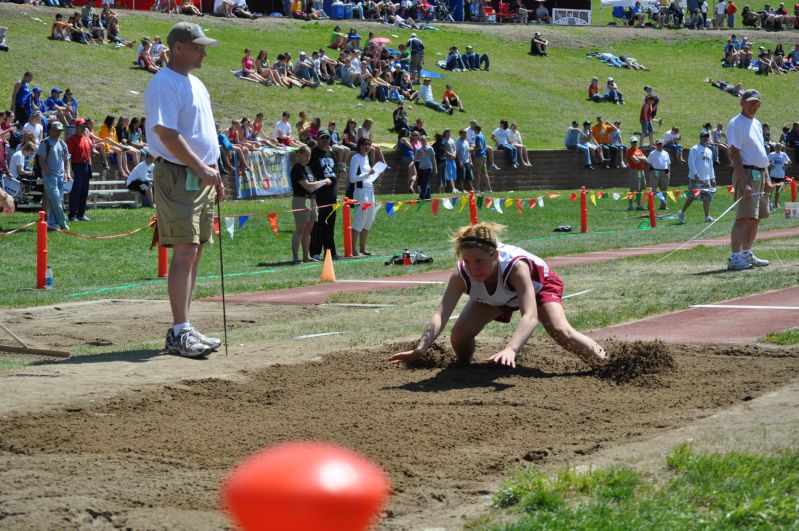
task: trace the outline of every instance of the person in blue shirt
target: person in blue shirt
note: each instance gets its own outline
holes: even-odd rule
[[[474,132],[473,168],[474,186],[475,192],[479,192],[483,190],[488,192],[492,192],[489,175],[487,174],[486,162],[487,142],[480,126],[476,124],[471,128]],[[483,181],[483,176],[485,179],[485,188],[482,187]]]
[[[465,65],[461,55],[460,54],[457,46],[452,46],[446,59],[445,65],[445,69],[455,71],[463,71],[467,68]]]
[[[51,89],[51,94],[45,102],[45,106],[47,111],[61,111],[66,109],[67,107],[65,103],[61,98],[62,92],[60,88],[55,87]]]
[[[225,132],[221,130],[221,125],[217,121],[216,127],[220,148],[220,158],[222,163],[220,166],[225,174],[230,173],[235,173],[236,162],[239,166],[239,174],[244,175],[249,169],[247,162],[247,151],[245,147],[231,143]]]
[[[24,73],[21,80],[17,82],[12,93],[12,105],[16,119],[19,124],[23,124],[27,122],[32,112],[31,107],[32,93],[30,89],[30,83],[33,78],[33,74],[29,71]]]
[[[41,89],[39,86],[35,86],[31,92],[31,99],[30,104],[32,113],[37,111],[43,114],[47,111],[45,103],[40,98],[41,93]]]

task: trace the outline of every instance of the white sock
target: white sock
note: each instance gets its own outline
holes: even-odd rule
[[[186,322],[182,323],[175,324],[171,327],[172,329],[173,335],[178,336],[184,329],[191,328],[191,323],[189,322]]]
[[[751,249],[743,249],[740,254],[745,256],[747,255],[751,255],[752,253]]]

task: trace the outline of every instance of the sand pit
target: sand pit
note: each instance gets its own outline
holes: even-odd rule
[[[0,522],[8,528],[133,527],[221,528],[229,524],[217,507],[217,484],[232,464],[263,446],[285,440],[312,439],[334,441],[365,453],[387,469],[396,492],[380,524],[387,529],[458,525],[461,514],[478,511],[492,488],[517,466],[563,462],[611,446],[643,439],[777,387],[799,376],[799,360],[783,351],[756,347],[719,349],[658,344],[608,344],[623,379],[595,372],[548,341],[534,341],[523,350],[516,370],[478,363],[468,367],[453,366],[454,357],[447,347],[440,347],[413,369],[386,364],[388,355],[408,346],[404,344],[338,352],[318,361],[250,370],[243,381],[211,379],[129,390],[116,398],[93,406],[66,408],[48,413],[0,417]],[[498,339],[481,341],[476,359],[486,359],[502,342]],[[633,364],[629,354],[649,352]]]

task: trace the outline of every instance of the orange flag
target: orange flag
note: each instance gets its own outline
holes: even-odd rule
[[[277,214],[276,212],[271,212],[267,214],[267,215],[270,226],[276,237],[278,235]]]
[[[433,198],[432,201],[432,211],[434,216],[437,216],[440,204],[440,198]]]
[[[522,210],[523,206],[521,198],[516,200],[516,205],[518,213],[521,218],[522,215]]]
[[[570,195],[570,202],[572,202],[572,203],[576,200],[577,196],[576,192],[572,192]]]
[[[220,233],[219,218],[218,216],[214,216],[213,225],[213,229],[215,236],[219,236]]]
[[[486,197],[485,200],[485,207],[486,209],[490,209],[492,205],[492,201],[493,201],[491,197]]]

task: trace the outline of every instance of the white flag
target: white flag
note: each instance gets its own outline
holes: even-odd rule
[[[236,222],[236,218],[234,217],[225,217],[225,221],[226,229],[229,234],[231,239],[233,239],[234,233],[234,227]]]
[[[493,208],[499,213],[503,213],[502,206],[501,207],[502,200],[500,199],[495,199],[493,202]]]
[[[445,209],[452,210],[453,208],[452,202],[451,202],[450,198],[443,198],[442,203],[442,204]]]
[[[544,198],[543,196],[539,196],[537,199],[538,206],[542,208],[544,207]]]
[[[620,198],[621,197],[619,193],[614,193],[613,192],[612,197],[615,200],[619,200]]]

